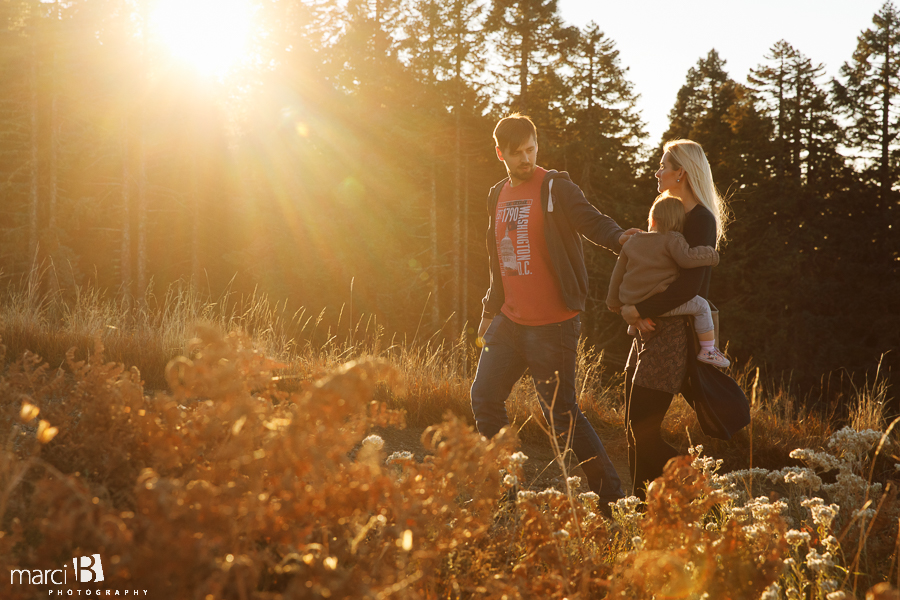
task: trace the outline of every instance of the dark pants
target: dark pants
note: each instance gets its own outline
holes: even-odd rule
[[[662,475],[664,467],[669,460],[682,454],[663,440],[661,434],[661,424],[674,398],[673,394],[631,384],[635,372],[628,370],[625,375],[626,417],[626,434],[628,443],[629,465],[633,483],[633,494],[644,499],[647,484]]]
[[[552,422],[562,444],[567,441],[580,462],[591,490],[599,495],[601,502],[612,502],[623,496],[619,477],[594,429],[578,407],[575,386],[577,344],[581,325],[579,316],[564,322],[540,326],[526,326],[518,324],[499,313],[494,319],[485,336],[485,345],[480,357],[476,375],[471,391],[472,405],[478,431],[486,437],[492,437],[509,424],[505,403],[515,383],[529,368],[540,398],[542,410],[548,423]]]

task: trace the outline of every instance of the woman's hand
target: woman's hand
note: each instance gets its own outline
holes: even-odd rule
[[[628,324],[633,326],[640,331],[644,333],[648,333],[655,330],[655,325],[651,319],[642,319],[637,309],[634,305],[624,305],[621,309],[621,315]]]

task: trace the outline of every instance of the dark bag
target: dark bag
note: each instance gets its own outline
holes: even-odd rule
[[[699,351],[699,344],[694,336],[696,346],[687,345],[687,375],[681,391],[684,398],[694,409],[703,432],[711,437],[728,440],[738,431],[750,423],[750,404],[745,394],[736,381],[714,366],[696,360],[696,355]],[[717,344],[719,339],[718,312],[710,302],[716,328],[716,336]],[[686,326],[693,332],[691,318],[685,318]]]

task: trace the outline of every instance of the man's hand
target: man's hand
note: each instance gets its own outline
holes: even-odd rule
[[[633,326],[641,332],[648,333],[655,330],[655,325],[651,319],[642,319],[638,311],[634,305],[624,305],[621,309],[620,313],[623,318],[628,324]]]
[[[627,240],[635,234],[643,231],[638,228],[630,228],[620,235],[618,241],[620,245],[624,245]]]
[[[479,326],[478,330],[478,334],[477,338],[476,343],[478,347],[482,347],[485,345],[483,337],[486,333],[492,322],[493,318],[483,318]]]

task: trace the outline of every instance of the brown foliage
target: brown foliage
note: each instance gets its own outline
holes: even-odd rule
[[[645,515],[637,515],[630,531],[597,515],[596,497],[577,498],[554,490],[517,492],[522,460],[514,455],[515,437],[509,430],[489,441],[452,414],[424,432],[422,442],[429,455],[421,463],[403,452],[386,458],[377,438],[367,437],[374,427],[403,426],[404,414],[374,400],[377,389],[402,389],[397,371],[378,359],[351,362],[295,392],[278,390],[276,372],[282,365],[263,357],[243,335],[202,329],[186,355],[167,367],[168,393],[145,394],[138,371],[104,361],[101,345],[84,361],[70,351],[65,370],[54,370],[27,352],[0,379],[0,443],[0,596],[14,600],[47,596],[47,586],[5,583],[5,569],[47,569],[70,563],[74,556],[101,554],[106,580],[89,588],[147,590],[148,598],[510,598],[686,597],[705,591],[715,598],[755,598],[782,573],[784,521],[774,514],[748,526],[718,517],[725,497],[685,460],[672,460],[663,477],[652,484]],[[71,573],[61,591],[80,589]]]

